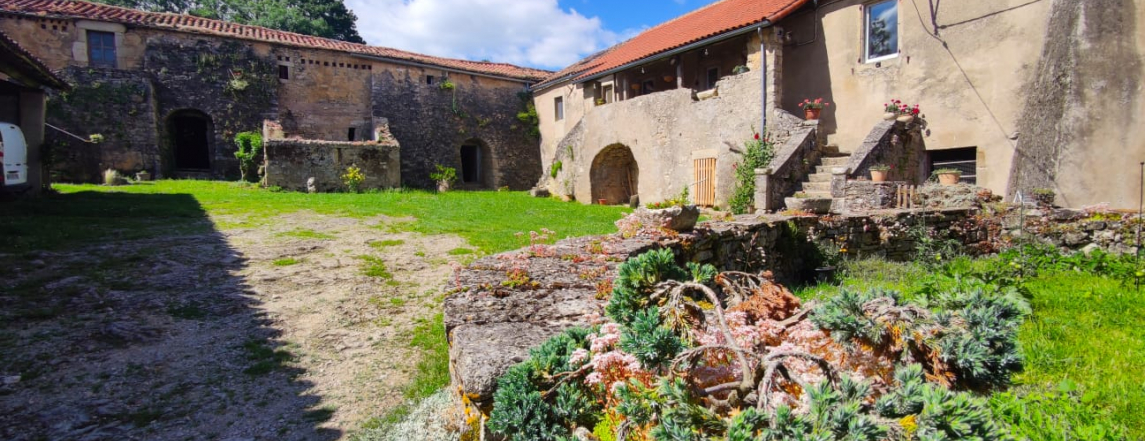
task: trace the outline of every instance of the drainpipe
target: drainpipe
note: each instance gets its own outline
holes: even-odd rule
[[[757,34],[761,41],[760,44],[761,68],[761,104],[762,108],[761,115],[761,122],[760,133],[766,133],[767,113],[767,87],[766,78],[767,64],[764,39],[763,30],[763,26],[757,28]]]

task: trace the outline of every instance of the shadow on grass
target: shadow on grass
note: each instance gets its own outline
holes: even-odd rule
[[[293,364],[295,355],[240,274],[248,263],[213,226],[205,211],[192,195],[83,192],[0,204],[0,366],[0,440],[66,439],[338,439],[342,432],[319,427],[333,416],[335,409],[321,406],[322,397],[308,392],[314,385],[300,379],[308,373]]]

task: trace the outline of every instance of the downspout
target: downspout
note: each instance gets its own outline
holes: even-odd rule
[[[766,133],[767,115],[767,77],[767,64],[763,31],[763,27],[761,26],[757,28],[757,34],[760,39],[761,77],[761,122],[760,133]]]

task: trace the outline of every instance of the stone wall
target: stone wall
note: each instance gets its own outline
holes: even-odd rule
[[[296,191],[307,191],[308,180],[313,177],[316,190],[322,192],[347,191],[341,177],[349,166],[358,166],[366,177],[361,188],[369,189],[393,188],[401,185],[400,162],[400,149],[396,143],[326,141],[294,139],[268,139],[263,141],[266,160],[266,185]]]
[[[904,181],[916,184],[923,183],[927,179],[925,145],[922,134],[922,125],[921,121],[902,122],[891,120],[884,120],[875,125],[859,147],[854,150],[846,167],[846,176],[850,179],[870,179],[870,167],[877,165],[886,165],[890,167],[887,179],[893,181]]]
[[[820,152],[816,127],[818,122],[808,121],[802,128],[792,131],[790,138],[784,143],[777,146],[774,158],[769,166],[755,170],[755,182],[754,209],[759,210],[775,210],[782,206],[784,198],[794,194],[810,171],[813,164],[817,163]]]
[[[529,189],[541,175],[539,141],[516,116],[530,99],[525,93],[529,81],[470,74],[332,50],[310,49],[243,39],[74,19],[51,20],[1,13],[0,27],[54,70],[65,69],[77,87],[71,92],[50,97],[48,122],[83,137],[96,132],[105,135],[105,142],[94,146],[61,136],[48,140],[58,147],[57,175],[67,181],[98,181],[103,168],[114,168],[127,173],[146,169],[155,177],[239,178],[233,138],[238,132],[259,130],[263,120],[278,121],[290,135],[312,140],[349,141],[369,140],[376,118],[389,118],[394,136],[406,146],[401,158],[405,186],[433,187],[428,176],[438,164],[462,169],[461,145],[475,145],[481,149],[482,179],[460,188],[498,188]],[[177,170],[169,126],[172,116],[192,114],[208,121],[207,169]],[[88,67],[85,29],[116,33],[117,70]],[[455,87],[449,91],[438,86],[447,76]],[[279,67],[286,68],[288,78],[280,79]],[[427,85],[429,75],[438,81]]]
[[[379,66],[374,68],[372,91],[372,111],[374,116],[388,118],[393,136],[402,144],[402,175],[404,185],[429,189],[435,185],[429,177],[437,165],[452,167],[461,175],[463,171],[461,146],[471,144],[480,147],[484,161],[491,158],[492,169],[483,169],[481,178],[471,187],[498,188],[506,186],[515,190],[526,190],[536,183],[542,172],[537,140],[517,117],[526,105],[525,83],[457,73],[447,74],[453,89],[441,87],[445,72],[429,69]],[[429,85],[425,75],[434,75],[435,83]]]
[[[92,134],[101,134],[104,139],[98,144],[82,142],[55,130],[48,129],[45,133],[50,152],[46,166],[50,169],[54,180],[90,182],[100,182],[103,170],[110,168],[129,173],[145,170],[155,174],[162,162],[162,154],[157,129],[154,84],[150,75],[143,72],[108,69],[68,67],[58,73],[74,87],[65,92],[51,91],[47,102],[46,122],[85,138]]]

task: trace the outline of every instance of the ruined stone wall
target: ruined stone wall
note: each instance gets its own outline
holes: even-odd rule
[[[349,166],[357,166],[366,177],[361,189],[376,189],[397,187],[401,185],[400,164],[400,150],[397,144],[392,142],[345,142],[290,139],[265,139],[264,146],[266,161],[266,185],[296,191],[307,191],[308,180],[313,177],[317,192],[347,191],[341,177]]]
[[[339,52],[279,47],[273,50],[276,66],[286,66],[288,79],[279,79],[279,120],[287,132],[303,138],[336,141],[349,141],[349,129],[354,128],[354,141],[370,139],[372,103],[371,90],[373,63]]]
[[[526,190],[536,183],[541,173],[540,155],[537,146],[539,142],[517,118],[517,114],[524,109],[527,97],[524,83],[459,73],[447,73],[436,69],[383,64],[373,66],[372,105],[373,116],[387,118],[393,135],[402,146],[402,177],[404,185],[429,189],[435,185],[429,177],[437,165],[453,167],[462,175],[461,147],[467,143],[480,146],[483,161],[492,167],[483,167],[481,179],[472,188],[498,188],[506,186],[515,190]],[[447,74],[453,89],[442,88],[442,78]],[[434,84],[427,84],[427,74],[435,77]]]

